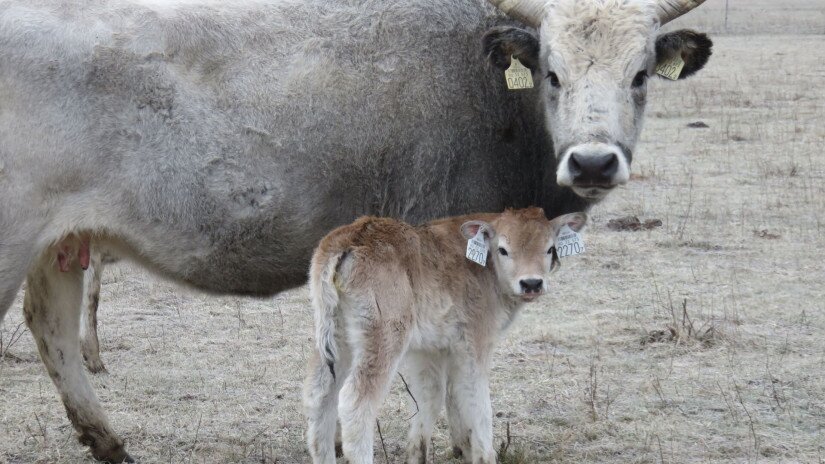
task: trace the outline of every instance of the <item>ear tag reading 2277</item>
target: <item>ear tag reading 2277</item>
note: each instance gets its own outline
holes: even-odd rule
[[[559,258],[564,258],[570,256],[581,254],[585,252],[585,247],[580,234],[564,225],[560,231],[556,241],[556,247]]]
[[[531,70],[523,65],[518,59],[511,55],[511,65],[505,72],[505,77],[508,89],[511,90],[528,89],[534,87]]]
[[[681,56],[677,54],[677,55],[663,62],[656,67],[656,73],[666,78],[673,80],[678,80],[685,63]]]
[[[482,266],[486,266],[486,262],[488,251],[488,247],[485,241],[482,228],[479,229],[476,235],[468,240],[466,251],[466,258]]]

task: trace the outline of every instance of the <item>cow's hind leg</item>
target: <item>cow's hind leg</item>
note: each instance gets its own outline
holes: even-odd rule
[[[106,372],[106,369],[101,359],[97,329],[97,316],[101,287],[101,278],[104,266],[99,249],[93,248],[91,254],[90,263],[83,280],[83,298],[81,320],[81,350],[86,367],[93,373]]]
[[[77,261],[71,262],[63,273],[53,261],[56,250],[50,247],[39,257],[29,272],[24,303],[24,310],[26,321],[35,340],[45,366],[60,394],[69,419],[79,435],[80,442],[90,447],[92,455],[99,460],[113,463],[134,462],[124,449],[123,443],[110,426],[84,371],[82,363],[79,342],[79,320],[81,307],[83,270]]]

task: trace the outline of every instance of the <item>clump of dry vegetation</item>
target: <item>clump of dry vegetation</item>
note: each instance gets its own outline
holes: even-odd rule
[[[670,308],[671,322],[663,329],[648,331],[641,340],[642,345],[654,343],[672,342],[681,344],[688,343],[696,343],[704,347],[709,347],[714,345],[722,336],[717,327],[715,322],[711,320],[704,322],[698,326],[690,316],[687,309],[688,301],[685,297],[682,302],[681,306],[681,310],[676,310],[671,303]]]

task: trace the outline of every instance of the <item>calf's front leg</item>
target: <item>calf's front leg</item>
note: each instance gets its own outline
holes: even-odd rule
[[[411,396],[410,401],[411,409],[414,414],[411,419],[411,426],[409,431],[406,464],[426,464],[434,425],[444,404],[446,381],[444,359],[443,355],[427,352],[410,351],[407,355],[402,366],[402,371]]]
[[[454,447],[454,456],[462,457],[464,464],[496,464],[496,456],[493,446],[492,411],[489,389],[488,369],[473,360],[457,356],[449,362],[447,384],[447,411],[451,437]]]

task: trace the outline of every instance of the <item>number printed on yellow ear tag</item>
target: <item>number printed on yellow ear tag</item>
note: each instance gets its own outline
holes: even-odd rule
[[[531,70],[523,65],[518,59],[511,55],[511,65],[505,72],[505,77],[508,89],[511,90],[528,89],[534,87]]]
[[[656,69],[656,73],[666,78],[673,80],[678,80],[685,63],[679,54],[657,65]]]

